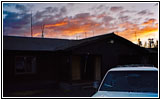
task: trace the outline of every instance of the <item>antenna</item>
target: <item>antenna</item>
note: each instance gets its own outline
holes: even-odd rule
[[[85,33],[85,39],[87,36],[86,31]]]
[[[32,10],[31,13],[31,37],[33,37],[32,25]]]
[[[43,24],[41,28],[42,30],[42,38],[44,38],[44,28],[45,24]]]
[[[95,29],[94,31],[95,25],[94,23],[92,30],[93,28],[93,35],[94,37],[94,33]]]
[[[76,40],[78,40],[78,36],[76,36]]]
[[[114,32],[118,35],[118,31]]]
[[[137,37],[136,32],[135,30],[135,38],[137,42]]]

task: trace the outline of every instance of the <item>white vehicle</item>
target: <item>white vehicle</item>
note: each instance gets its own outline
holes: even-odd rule
[[[113,68],[108,71],[102,81],[98,89],[98,91],[91,97],[158,97],[158,69],[154,67],[116,67],[118,68]]]

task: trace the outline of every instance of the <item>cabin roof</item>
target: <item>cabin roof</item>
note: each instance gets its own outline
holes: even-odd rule
[[[6,50],[24,50],[39,51],[50,51],[63,50],[68,47],[77,43],[77,41],[64,39],[60,39],[44,38],[38,38],[24,37],[20,37],[8,36],[4,36],[3,39],[3,49]]]
[[[141,48],[137,45],[128,40],[121,37],[113,33],[108,33],[110,34],[101,35],[84,39],[78,40],[59,39],[47,38],[40,38],[24,37],[8,36],[3,36],[3,49],[6,50],[17,50],[34,51],[50,51],[67,50],[72,50],[76,48],[78,48],[85,45],[105,39],[109,39],[113,37],[126,44],[130,46],[136,47],[142,50],[144,49],[142,48]]]

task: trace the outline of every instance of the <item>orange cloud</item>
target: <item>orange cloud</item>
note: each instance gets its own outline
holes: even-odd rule
[[[59,26],[63,26],[69,23],[62,21],[64,22],[60,22],[55,24],[51,24],[45,25],[45,28],[47,28]]]
[[[101,18],[106,16],[106,13],[101,13],[103,14],[99,14],[97,17],[97,18]]]
[[[156,24],[153,26],[150,25],[149,27],[149,24],[152,24],[156,21],[154,20],[150,20],[148,21],[143,23],[140,25],[146,24],[146,26],[140,29],[139,27],[140,26],[135,24],[129,23],[125,23],[118,26],[122,27],[126,27],[127,28],[123,31],[119,32],[114,32],[117,34],[133,42],[137,42],[138,37],[139,38],[144,39],[142,38],[147,38],[149,36],[155,35],[153,34],[158,32],[158,24]],[[153,38],[152,36],[151,38]]]
[[[155,33],[158,32],[158,23],[155,22],[158,22],[154,19],[151,19],[145,22],[140,24],[141,25],[135,24],[134,24],[131,22],[127,22],[117,25],[113,25],[115,26],[108,28],[110,27],[103,25],[106,23],[102,22],[96,22],[91,19],[91,18],[95,17],[97,20],[97,18],[101,18],[105,16],[105,13],[103,13],[97,16],[88,16],[84,18],[85,17],[71,18],[65,18],[62,20],[54,24],[49,24],[45,25],[45,28],[44,33],[45,37],[63,38],[73,37],[74,38],[77,34],[81,37],[79,38],[85,38],[85,32],[87,37],[90,36],[102,34],[113,32],[115,30],[117,30],[117,26],[122,29],[124,29],[123,31],[119,31],[115,32],[117,34],[133,42],[137,42],[138,37],[139,38],[141,39],[150,36]],[[35,37],[41,36],[41,27],[35,27],[34,36]]]
[[[144,38],[152,35],[157,32],[158,32],[158,26],[152,27],[148,26],[138,31],[138,33],[140,33],[142,34],[139,34],[139,38]]]
[[[34,32],[33,37],[36,37],[42,34],[43,33],[35,33]]]
[[[142,25],[151,25],[156,22],[156,19],[149,19],[149,20],[141,24]]]
[[[91,31],[92,25],[89,23],[86,24],[78,26],[80,25],[76,26],[69,27],[67,28],[62,31],[62,34],[69,36],[70,36],[80,33],[84,34],[85,32],[89,33],[87,32]]]

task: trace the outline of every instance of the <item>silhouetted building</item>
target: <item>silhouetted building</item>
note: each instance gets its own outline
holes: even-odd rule
[[[140,47],[125,39],[113,33],[110,34],[102,35],[89,38],[80,40],[53,39],[45,38],[18,37],[4,36],[3,39],[3,78],[4,86],[7,87],[11,84],[15,84],[24,82],[28,83],[32,81],[43,82],[41,81],[47,82],[47,81],[59,83],[59,82],[90,81],[92,82],[97,80],[101,80],[106,72],[108,70],[114,66],[118,65],[127,64],[153,64],[158,65],[156,63],[150,62],[148,57],[149,51],[144,48]],[[157,56],[156,58],[155,60],[157,60]]]

